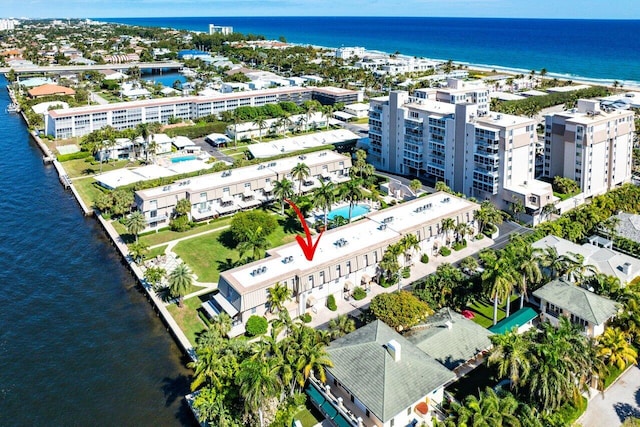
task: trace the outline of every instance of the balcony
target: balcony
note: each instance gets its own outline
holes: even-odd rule
[[[343,405],[343,399],[340,397],[336,397],[331,394],[330,387],[323,384],[312,376],[310,376],[308,384],[305,391],[309,397],[312,404],[334,425],[341,427],[360,427],[364,426],[362,418],[357,416]]]

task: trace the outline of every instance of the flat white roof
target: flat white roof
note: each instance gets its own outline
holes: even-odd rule
[[[354,251],[370,247],[378,247],[382,242],[397,238],[418,226],[448,216],[457,211],[472,208],[478,204],[443,192],[439,192],[428,196],[419,198],[384,210],[371,213],[354,223],[325,232],[320,239],[312,261],[307,260],[297,242],[287,244],[269,251],[269,256],[259,261],[224,272],[221,275],[233,277],[232,286],[242,294],[269,285],[285,271],[309,271],[320,266],[340,259]],[[251,273],[259,267],[266,267],[265,271],[257,275]],[[417,208],[431,203],[430,208],[416,212]],[[386,223],[386,227],[380,227],[389,217],[393,219]],[[347,244],[340,246],[335,243],[342,240]],[[286,265],[283,259],[291,259]],[[314,242],[318,239],[317,235],[313,237]]]
[[[184,149],[185,147],[194,146],[196,145],[192,140],[187,137],[183,136],[176,136],[173,140],[173,145],[174,145],[179,149]]]
[[[504,92],[496,91],[498,92],[491,92],[489,96],[491,97],[489,98],[494,98],[507,101],[525,99],[526,97],[525,96],[517,95],[512,93]]]
[[[247,146],[254,158],[266,158],[288,153],[299,151],[309,148],[345,142],[351,140],[356,140],[360,138],[357,134],[345,129],[339,129],[322,132],[318,132],[289,138],[285,138],[269,142],[253,144]]]

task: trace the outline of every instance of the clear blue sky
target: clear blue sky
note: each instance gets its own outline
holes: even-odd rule
[[[68,17],[114,17],[241,16],[427,16],[452,17],[506,17],[513,18],[640,19],[640,0],[398,0],[123,0],[0,0],[1,5],[0,14],[6,17],[29,17],[33,18]]]

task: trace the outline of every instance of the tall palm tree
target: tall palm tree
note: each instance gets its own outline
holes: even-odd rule
[[[540,266],[540,260],[539,255],[542,251],[538,248],[534,248],[519,235],[511,239],[509,244],[506,249],[512,260],[516,270],[515,275],[518,279],[517,284],[520,295],[520,309],[523,309],[524,300],[528,291],[528,285],[531,283],[539,283],[542,279],[542,272]]]
[[[147,223],[145,217],[143,213],[139,211],[135,211],[130,215],[126,218],[125,223],[126,228],[129,233],[134,235],[136,243],[138,242],[138,234],[142,231],[147,227]]]
[[[300,162],[295,166],[291,170],[292,177],[298,180],[298,195],[302,195],[302,186],[304,179],[310,177],[310,170],[309,166],[302,162]]]
[[[490,338],[494,346],[487,361],[489,366],[497,365],[498,377],[508,377],[511,382],[511,388],[513,389],[518,387],[524,379],[528,378],[532,367],[532,362],[528,354],[530,350],[531,342],[528,338],[515,331],[510,331],[504,334],[499,334],[491,336]]]
[[[289,199],[294,195],[293,183],[285,178],[274,183],[273,191],[275,196],[280,200],[281,204],[281,215],[284,215],[284,209],[285,199]]]
[[[191,272],[187,265],[181,262],[169,275],[168,278],[168,286],[169,294],[174,298],[178,298],[178,306],[181,307],[183,302],[183,298],[193,283],[193,277]]]
[[[361,188],[362,180],[358,179],[351,179],[343,184],[340,188],[339,193],[340,197],[344,200],[347,200],[349,203],[349,217],[348,219],[351,223],[352,215],[352,210],[354,205],[359,201],[363,199],[363,193]]]
[[[235,380],[240,387],[240,393],[244,400],[245,404],[245,412],[250,413],[259,412],[260,426],[264,425],[262,408],[270,398],[275,398],[279,393],[282,387],[281,380],[277,374],[279,368],[277,359],[271,358],[264,360],[251,359],[246,359],[241,363]]]
[[[475,212],[475,218],[479,223],[479,233],[482,233],[487,224],[499,225],[503,222],[503,218],[501,213],[490,201],[486,200],[481,203],[479,210]]]
[[[510,305],[510,296],[514,286],[516,279],[513,273],[513,268],[506,256],[502,255],[494,259],[485,260],[484,266],[485,270],[481,276],[485,290],[494,302],[493,322],[494,326],[497,322],[497,313],[499,300],[506,299],[506,316],[509,317]]]
[[[259,128],[259,140],[262,141],[262,130],[265,128],[266,124],[266,118],[263,116],[258,116],[253,122],[253,124]]]
[[[313,190],[312,200],[313,200],[314,207],[322,209],[324,213],[324,227],[326,231],[328,224],[328,213],[332,205],[336,200],[336,189],[335,184],[329,181],[321,180],[320,187]]]
[[[268,293],[267,300],[269,304],[269,310],[271,313],[283,311],[284,305],[288,300],[291,296],[291,290],[287,286],[277,282],[275,285],[268,289]]]
[[[598,339],[598,355],[604,358],[606,364],[610,366],[615,366],[622,370],[628,365],[636,363],[638,355],[636,350],[630,345],[628,334],[616,327],[614,328],[608,327]]]
[[[468,395],[464,400],[462,404],[453,404],[453,414],[445,422],[445,426],[479,426],[520,426],[517,412],[520,405],[513,395],[508,394],[504,397],[499,397],[493,389],[487,388],[484,392],[480,392],[480,396]]]
[[[449,235],[449,231],[455,230],[456,226],[455,221],[453,218],[443,218],[441,222],[441,230],[445,236],[446,242],[450,241]]]
[[[416,235],[412,233],[409,233],[404,236],[398,243],[402,251],[404,260],[404,267],[407,267],[407,262],[411,257],[412,252],[415,250],[420,250],[420,243]]]
[[[465,236],[473,233],[473,228],[469,225],[468,224],[463,222],[456,225],[455,230],[456,236],[457,234],[457,239],[455,239],[459,242],[463,242],[465,240]]]
[[[333,116],[333,114],[335,111],[333,106],[331,105],[327,105],[322,108],[322,112],[326,120],[326,129],[328,129],[330,124],[330,120]]]
[[[246,240],[240,243],[237,247],[239,253],[239,257],[242,258],[245,253],[251,253],[251,258],[253,261],[260,259],[263,250],[267,249],[269,245],[268,240],[261,226],[259,226],[255,229],[246,229]]]

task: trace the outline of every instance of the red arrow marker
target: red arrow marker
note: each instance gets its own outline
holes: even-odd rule
[[[321,232],[316,241],[315,244],[313,243],[310,231],[302,214],[298,207],[289,199],[284,199],[295,211],[303,227],[306,237],[306,242],[300,235],[296,235],[296,239],[302,250],[307,260],[312,261],[315,252],[320,239],[324,231]]]

